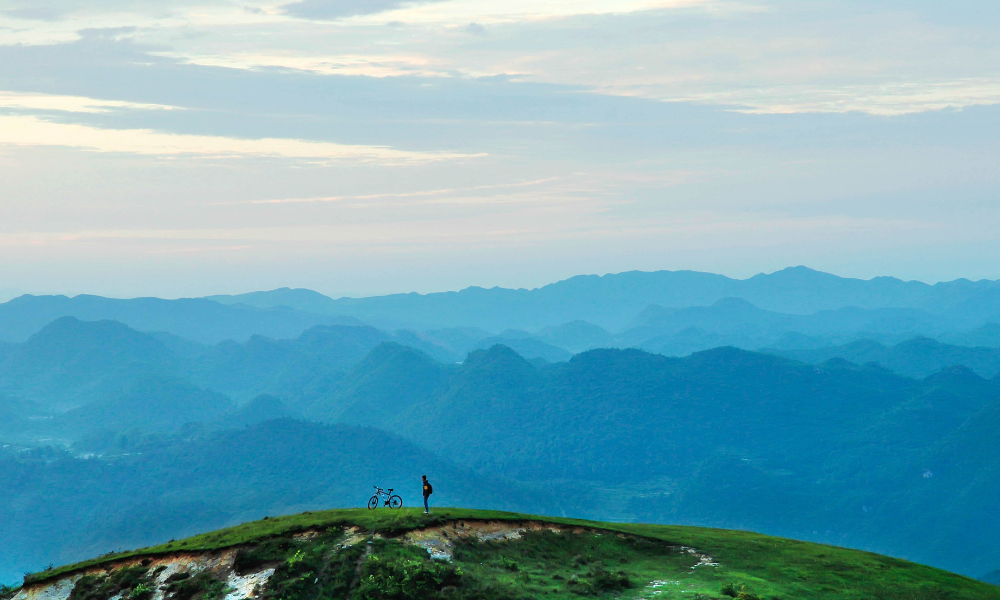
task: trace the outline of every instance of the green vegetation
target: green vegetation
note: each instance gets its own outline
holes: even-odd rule
[[[371,555],[364,561],[357,586],[351,595],[352,600],[415,600],[432,597],[447,588],[457,591],[468,583],[468,578],[463,577],[462,569],[449,563],[430,560],[422,548],[406,547],[395,541],[378,540],[374,545]],[[461,597],[467,594],[455,594]]]
[[[168,578],[165,592],[167,600],[220,600],[226,595],[226,589],[224,583],[218,579],[210,572],[195,573],[192,577],[188,573],[178,574]]]
[[[72,571],[129,558],[242,546],[235,560],[235,570],[246,573],[267,565],[277,568],[263,593],[263,600],[353,600],[441,598],[496,600],[528,598],[579,599],[584,597],[737,599],[742,600],[800,600],[834,598],[849,600],[1000,600],[1000,588],[930,567],[863,552],[736,531],[687,527],[593,522],[482,510],[441,509],[428,516],[416,508],[397,511],[336,510],[261,520],[167,544],[101,558],[40,573],[27,578],[26,584],[40,583]],[[422,547],[406,544],[402,534],[411,530],[476,520],[509,522],[519,528],[535,522],[562,526],[558,532],[547,526],[528,527],[518,540],[481,541],[475,536],[451,536],[452,561],[434,561]],[[141,595],[151,576],[146,566],[118,570],[105,577],[82,577],[69,600],[104,600],[123,590]],[[224,592],[222,583],[206,572],[169,582],[169,600],[216,600]],[[358,526],[358,536],[349,539],[345,527]],[[307,530],[318,535],[292,537]]]
[[[119,569],[107,575],[84,575],[76,584],[70,595],[68,600],[105,600],[123,594],[134,600],[143,600],[151,595],[153,587],[149,569],[145,566],[138,566]]]

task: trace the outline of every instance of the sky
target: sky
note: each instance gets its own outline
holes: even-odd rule
[[[1000,277],[1000,3],[992,1],[582,0],[276,0],[0,0],[0,300],[23,292],[178,297],[304,286],[334,296],[459,289],[468,286],[534,287],[578,274],[692,268],[741,278],[800,264],[841,275],[866,278],[883,275],[927,281]]]

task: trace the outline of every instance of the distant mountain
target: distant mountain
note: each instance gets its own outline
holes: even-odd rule
[[[764,351],[809,363],[818,364],[834,358],[841,358],[857,364],[876,363],[899,374],[911,377],[922,378],[949,366],[962,365],[986,379],[1000,374],[1000,348],[969,347],[948,345],[929,338],[920,337],[888,347],[872,340],[861,340],[840,346],[806,350],[766,349]]]
[[[22,344],[10,344],[0,362],[0,392],[23,402],[32,401],[55,412],[116,400],[137,383],[155,376],[224,394],[242,403],[262,394],[277,394],[292,402],[324,393],[371,350],[391,337],[368,326],[315,326],[293,339],[275,340],[256,335],[242,344],[230,340],[209,347],[162,333],[145,334],[116,321],[85,322],[72,317],[63,317],[51,323]],[[99,419],[83,419],[71,431],[82,431],[88,426],[98,424]],[[213,418],[207,413],[192,420],[207,421]]]
[[[530,336],[520,337],[509,337],[501,335],[489,337],[479,341],[476,345],[476,349],[487,349],[496,345],[503,345],[513,350],[526,359],[539,358],[548,362],[563,362],[570,359],[572,355],[569,351],[552,345]]]
[[[15,345],[0,365],[0,390],[58,408],[67,408],[121,389],[137,377],[148,374],[176,374],[182,369],[181,362],[173,352],[151,336],[134,330],[121,323],[113,321],[84,322],[72,317],[64,317],[53,321],[22,344]]]
[[[336,303],[332,298],[311,290],[299,288],[293,289],[287,287],[268,291],[263,291],[234,295],[217,295],[205,297],[206,299],[228,305],[235,305],[240,304],[265,309],[285,307],[316,314],[336,314]]]
[[[352,316],[380,327],[423,329],[461,326],[476,327],[491,331],[518,328],[531,330],[579,319],[618,332],[643,309],[652,304],[675,308],[710,305],[725,298],[740,298],[765,310],[794,314],[809,314],[851,307],[864,309],[895,308],[923,311],[935,315],[950,315],[970,329],[990,320],[1000,321],[1000,281],[955,281],[933,285],[884,277],[867,280],[843,278],[802,267],[793,267],[769,274],[761,274],[742,281],[715,274],[684,271],[630,272],[600,276],[582,275],[532,290],[470,287],[461,291],[426,294],[399,294],[367,298],[342,298],[328,302],[300,290],[284,290],[233,297],[233,301],[252,302],[259,306],[293,305],[328,314]]]
[[[307,414],[320,420],[361,425],[371,425],[384,423],[394,420],[400,413],[442,391],[442,386],[447,385],[448,368],[420,351],[390,342],[381,344],[353,369],[343,382],[338,392],[317,402],[310,407]]]
[[[342,372],[354,365],[379,344],[390,338],[384,333],[368,326],[316,326],[291,339],[277,340],[255,335],[245,343],[225,342],[212,347],[195,361],[190,377],[197,384],[225,393],[242,400],[264,393],[280,395],[298,394],[319,378]]]
[[[17,342],[25,340],[50,322],[61,317],[70,316],[86,321],[115,320],[141,331],[167,332],[197,342],[212,344],[229,339],[243,341],[257,334],[279,339],[295,337],[308,328],[318,325],[346,324],[361,325],[356,319],[309,313],[289,308],[258,308],[245,305],[230,306],[205,299],[190,299],[168,300],[153,298],[142,298],[123,300],[84,295],[69,298],[65,296],[36,296],[24,295],[0,305],[0,341]]]
[[[812,454],[830,439],[813,428],[847,428],[901,402],[915,382],[876,371],[833,369],[817,373],[813,367],[775,357],[724,348],[692,355],[685,359],[672,359],[635,350],[594,350],[576,356],[568,363],[540,372],[507,347],[499,346],[473,353],[453,374],[445,393],[398,413],[395,419],[379,424],[423,444],[449,447],[451,456],[469,466],[527,480],[554,477],[574,477],[593,481],[624,482],[682,475],[720,445],[742,447],[746,452],[765,455],[802,444],[813,446]],[[780,441],[773,428],[781,428]],[[444,423],[463,423],[462,428]]]
[[[618,344],[618,340],[609,332],[603,328],[581,320],[543,328],[533,336],[541,341],[566,350],[572,353],[577,353],[588,349],[613,347]]]
[[[161,377],[148,376],[130,384],[121,394],[75,408],[55,418],[54,423],[55,430],[72,433],[103,431],[122,431],[128,429],[137,429],[148,432],[169,433],[176,431],[186,423],[217,420],[236,409],[235,404],[226,396],[196,387],[179,380]]]
[[[915,334],[940,332],[948,326],[949,320],[916,309],[860,309],[851,307],[805,315],[779,313],[765,310],[738,298],[725,298],[710,306],[675,309],[651,305],[635,318],[628,329],[617,336],[623,346],[638,347],[669,355],[682,355],[685,349],[689,352],[727,345],[748,349],[789,343],[789,337],[799,336],[814,344],[821,340],[829,341],[851,339],[865,335],[885,337],[911,337]]]
[[[225,428],[241,428],[277,419],[295,419],[301,416],[278,398],[269,394],[260,394],[236,410],[219,417],[211,424]]]
[[[617,334],[634,327],[635,316],[653,304],[666,310],[708,306],[734,297],[773,315],[765,330],[781,329],[781,322],[798,323],[791,316],[812,315],[805,328],[838,332],[836,327],[871,327],[871,332],[934,335],[965,330],[976,345],[1000,345],[995,330],[974,331],[989,322],[1000,322],[1000,282],[959,280],[931,285],[884,277],[867,280],[841,278],[799,266],[742,280],[712,274],[687,271],[630,272],[600,276],[579,276],[531,290],[471,287],[457,292],[332,299],[311,290],[286,288],[240,295],[174,300],[147,298],[121,300],[89,296],[22,296],[0,305],[0,341],[22,341],[56,318],[72,315],[82,320],[116,320],[142,331],[164,332],[209,345],[229,339],[243,342],[255,334],[275,339],[293,338],[314,325],[361,325],[362,321],[388,331],[407,329],[424,341],[400,338],[401,343],[428,344],[421,349],[445,361],[461,356],[490,333],[513,328],[535,332],[537,340],[572,352],[619,343]],[[471,346],[458,335],[450,336],[441,330],[457,332],[476,328],[481,332]],[[733,344],[753,333],[749,330],[741,333],[723,332]],[[630,334],[625,346],[646,342]],[[688,326],[718,332],[693,321]],[[671,336],[685,327],[656,334]],[[439,332],[437,339],[428,339],[431,329]],[[843,336],[826,344],[846,341]],[[616,333],[614,343],[607,332]],[[796,327],[784,333],[802,331]]]
[[[937,337],[939,340],[946,343],[962,346],[1000,348],[1000,324],[991,322],[972,330],[956,332],[946,332]]]

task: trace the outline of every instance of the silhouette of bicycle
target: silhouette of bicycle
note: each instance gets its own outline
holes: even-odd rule
[[[386,491],[376,486],[372,486],[378,491],[370,499],[368,503],[368,508],[373,509],[378,508],[380,504],[380,500],[384,499],[384,506],[394,509],[402,508],[402,498],[398,495],[391,495],[394,488],[390,488]]]

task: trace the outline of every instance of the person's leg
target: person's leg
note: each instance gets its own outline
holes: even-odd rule
[[[425,513],[429,513],[429,504],[428,499],[429,501],[429,496],[424,496]]]

